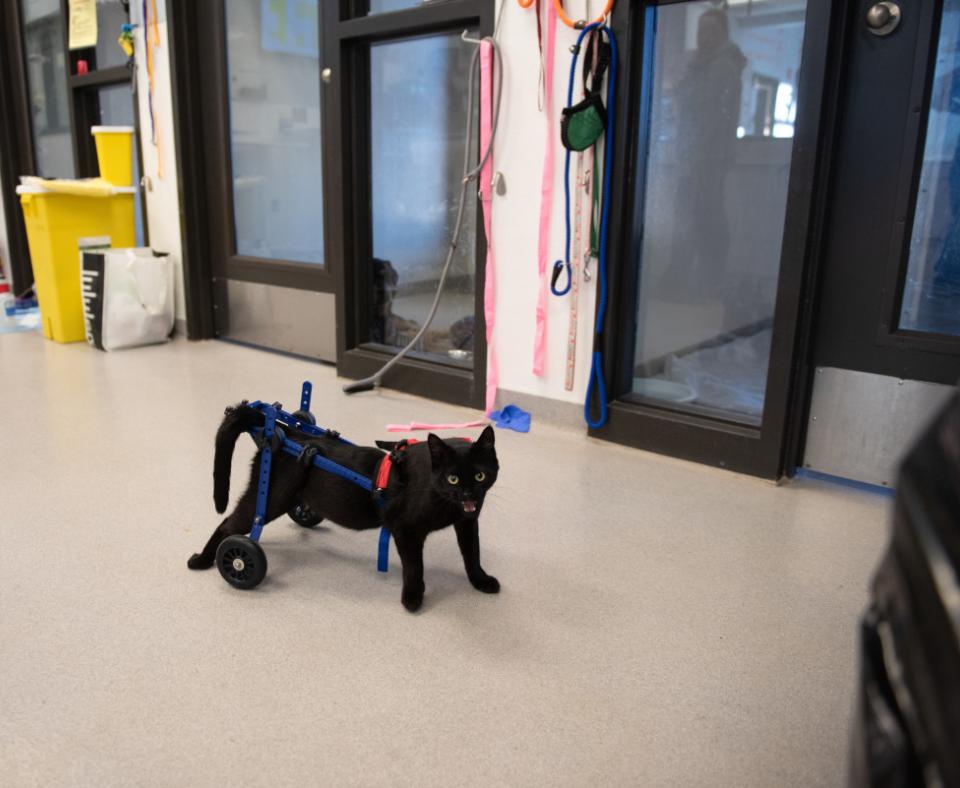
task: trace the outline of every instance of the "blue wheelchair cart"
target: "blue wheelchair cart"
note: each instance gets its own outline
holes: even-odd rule
[[[273,455],[279,451],[301,459],[309,448],[289,438],[286,432],[295,430],[312,436],[333,438],[349,445],[354,445],[334,431],[317,426],[315,417],[310,411],[312,383],[306,380],[302,387],[299,409],[289,414],[278,401],[270,404],[259,401],[250,402],[247,406],[257,410],[264,415],[264,425],[248,431],[261,450],[260,466],[255,513],[249,536],[236,535],[225,537],[217,548],[216,565],[226,583],[241,589],[251,589],[262,581],[267,571],[267,560],[259,541],[266,519]],[[316,453],[309,457],[311,466],[336,475],[374,494],[375,481]],[[287,513],[299,526],[312,527],[320,521],[304,504],[299,503]],[[377,569],[382,572],[387,572],[390,534],[386,528],[380,528]]]

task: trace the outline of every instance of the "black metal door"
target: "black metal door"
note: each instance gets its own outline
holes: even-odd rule
[[[960,157],[960,0],[878,1],[859,0],[845,8],[842,35],[844,57],[837,67],[840,89],[829,175],[810,362],[805,368],[810,380],[808,409],[797,423],[795,462],[808,470],[884,486],[893,485],[899,460],[960,378]]]
[[[846,22],[847,56],[843,69],[839,122],[831,174],[813,364],[910,380],[954,385],[960,377],[960,139],[960,3],[955,0],[922,0],[910,3],[874,3],[863,0],[851,4]]]

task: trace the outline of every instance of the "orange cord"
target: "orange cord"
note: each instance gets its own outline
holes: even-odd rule
[[[613,7],[615,0],[606,0],[606,4],[604,10],[596,19],[589,23],[585,20],[573,21],[566,13],[563,8],[562,0],[552,0],[559,19],[567,26],[574,29],[583,29],[588,24],[601,23],[610,13]],[[522,6],[524,0],[519,0]]]
[[[156,0],[151,0],[148,16],[152,16],[152,19],[144,19],[144,38],[146,54],[149,90],[152,98],[155,98],[154,55],[154,48],[160,46],[160,37],[158,25],[158,16],[156,6]],[[155,109],[151,99],[151,121],[154,134],[153,143],[156,149],[157,161],[157,179],[163,179],[163,172],[162,151],[160,141],[160,131],[156,119]]]
[[[585,20],[572,20],[566,13],[564,9],[562,0],[552,0],[559,19],[567,26],[574,29],[582,29],[588,24],[600,23],[609,15],[612,10],[615,0],[606,0],[606,5],[603,11],[596,19],[589,23]],[[534,0],[517,0],[521,8],[528,8],[533,4]]]

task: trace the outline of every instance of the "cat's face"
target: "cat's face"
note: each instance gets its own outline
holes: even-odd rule
[[[475,443],[448,443],[432,433],[428,437],[432,463],[434,489],[443,498],[457,505],[467,518],[478,516],[486,494],[497,478],[498,465],[494,443],[494,430],[488,425]]]

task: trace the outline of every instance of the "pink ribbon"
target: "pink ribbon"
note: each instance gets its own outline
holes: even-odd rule
[[[438,424],[418,422],[412,422],[408,424],[390,424],[386,425],[386,431],[391,432],[400,432],[432,430],[436,431],[443,430],[453,430],[466,429],[485,426],[489,423],[485,419],[476,421],[461,423],[438,423]]]
[[[556,134],[553,121],[552,104],[553,82],[557,17],[554,3],[547,2],[547,38],[545,52],[545,89],[544,112],[546,117],[547,133],[541,185],[541,198],[538,245],[538,269],[540,285],[536,309],[536,327],[534,348],[533,373],[537,376],[543,376],[545,369],[549,242],[551,216],[552,212],[554,171],[554,141]]]
[[[485,412],[488,416],[495,407],[499,376],[496,353],[493,340],[496,302],[495,293],[495,274],[492,231],[493,159],[492,154],[482,168],[479,179],[479,196],[482,204],[486,247],[484,302],[487,354]],[[479,151],[486,151],[492,135],[493,79],[492,44],[488,41],[483,41],[480,46],[480,130]]]

